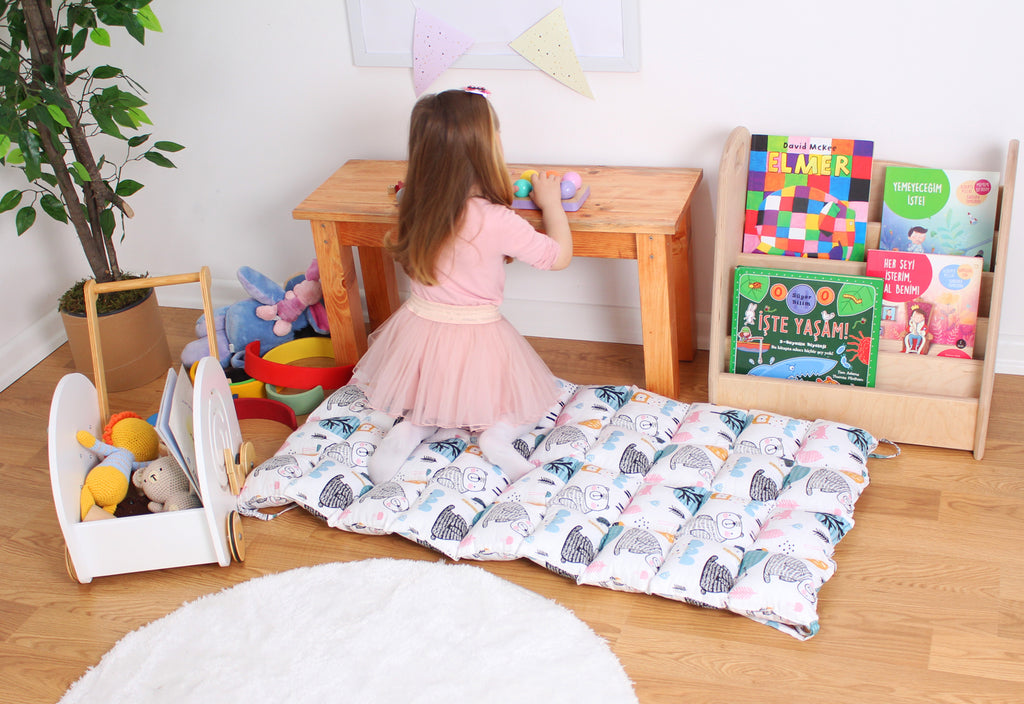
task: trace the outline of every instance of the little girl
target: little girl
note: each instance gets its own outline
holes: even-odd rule
[[[408,168],[400,199],[398,229],[384,243],[411,279],[411,298],[371,336],[369,349],[355,367],[351,381],[365,392],[370,406],[401,418],[371,457],[368,470],[374,484],[390,479],[417,446],[439,428],[463,428],[480,433],[479,444],[485,456],[513,481],[533,468],[511,443],[530,430],[559,397],[558,382],[529,344],[499,312],[505,281],[504,263],[515,257],[539,269],[563,270],[572,259],[572,237],[561,201],[560,179],[554,175],[534,175],[532,197],[541,210],[545,234],[539,232],[512,210],[513,188],[500,143],[498,120],[484,89],[468,88],[425,96],[416,103],[411,116]]]

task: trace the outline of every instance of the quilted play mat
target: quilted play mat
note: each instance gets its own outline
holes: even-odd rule
[[[373,486],[365,472],[367,460],[394,421],[367,406],[363,393],[353,385],[340,388],[320,404],[274,455],[251,472],[239,497],[239,512],[266,519],[275,514],[259,510],[297,504],[338,529],[368,534],[398,534],[454,559],[497,560],[528,559],[575,582],[658,596],[706,608],[727,609],[804,640],[818,632],[817,600],[820,587],[835,574],[834,548],[852,527],[855,503],[869,482],[867,460],[879,443],[867,431],[830,421],[796,419],[764,411],[677,401],[631,386],[576,386],[563,381],[561,399],[515,447],[537,466],[513,484],[481,455],[474,435],[460,429],[440,429],[414,452],[392,480]]]

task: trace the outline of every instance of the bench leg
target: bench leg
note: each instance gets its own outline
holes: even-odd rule
[[[371,332],[380,326],[399,307],[400,303],[397,286],[397,280],[394,260],[380,247],[367,247],[363,246],[358,248],[360,264]]]
[[[359,293],[359,281],[351,247],[341,245],[338,230],[340,225],[334,222],[312,221],[314,245],[319,267],[325,305],[327,311],[331,337],[336,362],[341,365],[355,363],[367,349],[367,339]]]
[[[672,238],[662,235],[636,234],[642,329],[646,384],[648,390],[672,398],[677,398],[679,391],[679,333],[677,325],[676,266],[670,266],[672,255]]]

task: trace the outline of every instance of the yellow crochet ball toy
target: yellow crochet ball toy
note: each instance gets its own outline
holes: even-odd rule
[[[129,450],[137,462],[146,462],[156,459],[159,453],[159,438],[153,426],[133,412],[127,411],[112,415],[104,429],[103,441],[112,446]]]

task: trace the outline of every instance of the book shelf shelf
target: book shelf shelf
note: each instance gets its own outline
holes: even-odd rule
[[[993,271],[983,274],[974,359],[968,360],[879,352],[876,385],[872,388],[757,377],[728,372],[734,272],[737,266],[770,266],[781,269],[860,275],[865,274],[865,263],[741,253],[751,133],[744,126],[733,129],[724,146],[719,173],[709,367],[709,401],[721,405],[767,410],[804,418],[825,418],[863,428],[875,436],[896,442],[968,450],[981,460],[984,451],[994,377],[995,355],[1003,293],[1019,141],[1010,140],[1000,189],[993,256]],[[878,248],[885,167],[905,163],[874,159],[869,202],[868,248]]]

